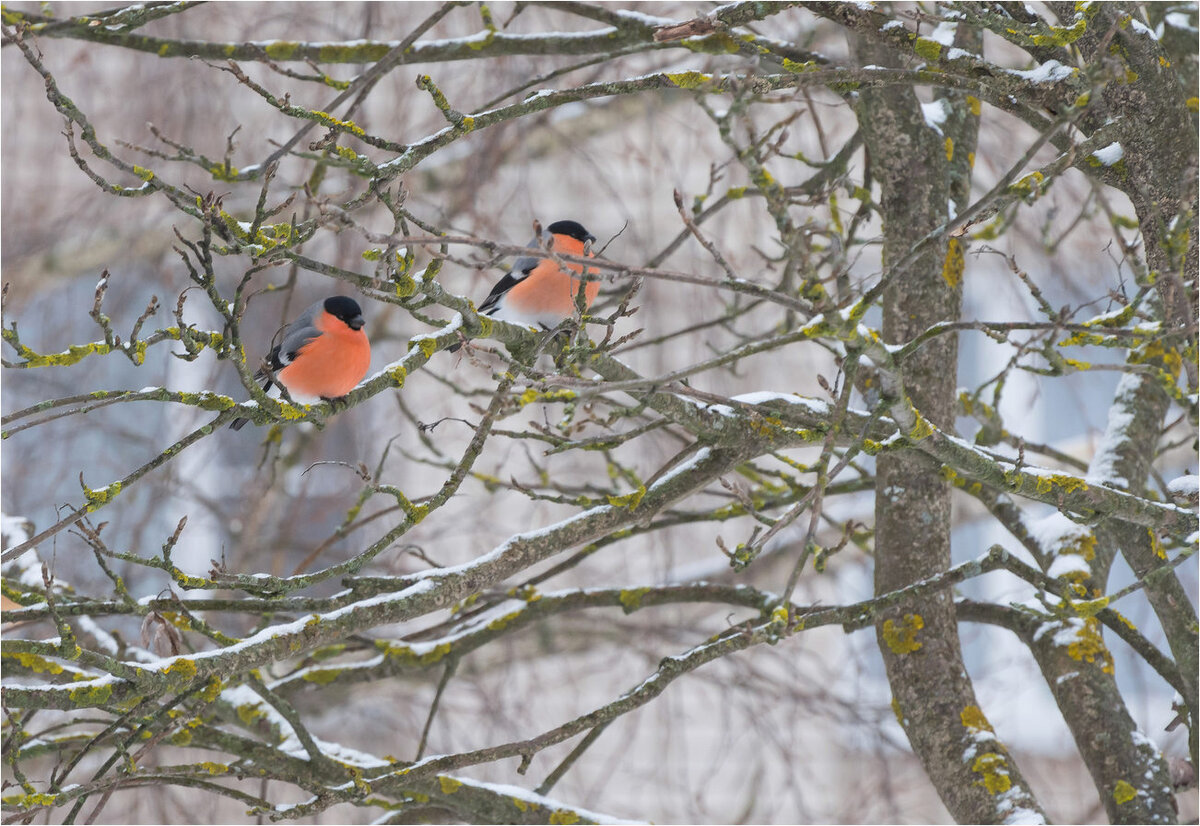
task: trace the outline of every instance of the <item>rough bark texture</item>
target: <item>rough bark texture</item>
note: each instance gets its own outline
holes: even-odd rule
[[[1108,465],[1133,493],[1143,493],[1151,459],[1156,447],[1169,401],[1154,377],[1126,375],[1118,386],[1110,413],[1110,420],[1122,423],[1117,434],[1106,434],[1105,443],[1113,453]],[[1200,668],[1197,656],[1197,632],[1194,608],[1177,575],[1171,570],[1147,577],[1146,594],[1162,626],[1188,692],[1184,699],[1193,711],[1197,708],[1197,673]],[[1139,578],[1144,578],[1163,563],[1164,552],[1153,531],[1127,522],[1109,520],[1100,524],[1096,529],[1098,557],[1108,563],[1119,550]],[[1193,739],[1192,752],[1195,760],[1195,744]]]
[[[1100,4],[1084,35],[1076,43],[1086,62],[1113,61],[1119,79],[1105,84],[1102,95],[1104,106],[1089,114],[1087,126],[1116,123],[1124,153],[1122,160],[1125,168],[1120,187],[1132,200],[1143,233],[1147,266],[1156,274],[1155,286],[1163,303],[1167,326],[1178,335],[1177,346],[1182,346],[1184,336],[1195,336],[1197,311],[1182,283],[1197,278],[1196,220],[1198,136],[1187,108],[1187,99],[1195,90],[1184,91],[1178,72],[1162,43],[1131,25],[1131,16],[1140,13],[1134,4]],[[1064,22],[1075,16],[1074,4],[1054,3],[1053,8]],[[1194,385],[1196,376],[1194,364],[1187,365]]]
[[[1055,642],[1054,631],[1050,630],[1038,638],[1027,640],[1094,781],[1111,823],[1177,823],[1174,792],[1166,763],[1154,742],[1139,731],[1118,691],[1111,660],[1106,650],[1092,662],[1087,662],[1087,655],[1072,654],[1071,649]],[[1100,637],[1097,622],[1094,632]]]
[[[1195,289],[1189,293],[1184,283],[1195,284],[1198,272],[1197,215],[1197,171],[1200,143],[1186,100],[1195,92],[1179,75],[1179,55],[1168,54],[1162,41],[1130,25],[1137,8],[1126,4],[1101,4],[1083,37],[1076,44],[1087,61],[1115,61],[1120,79],[1104,85],[1103,106],[1088,116],[1092,125],[1115,124],[1123,151],[1123,173],[1117,185],[1133,202],[1143,239],[1147,282],[1154,285],[1161,303],[1165,329],[1171,333],[1149,350],[1134,353],[1132,360],[1157,366],[1167,375],[1184,369],[1193,392],[1197,386]],[[1132,493],[1141,494],[1170,402],[1155,378],[1132,376],[1121,382],[1112,410],[1130,418],[1125,438],[1105,440],[1117,452],[1110,463]],[[1172,571],[1148,580],[1146,593],[1164,629],[1172,653],[1189,690],[1184,698],[1194,721],[1199,713],[1196,676],[1200,669],[1200,640],[1197,635],[1196,611],[1176,575]],[[1133,525],[1111,522],[1097,530],[1099,549],[1110,556],[1119,549],[1139,578],[1161,563],[1161,547],[1152,533]],[[1051,4],[1061,19],[1074,13],[1072,4]],[[1197,760],[1196,726],[1191,727],[1190,751],[1194,764]]]
[[[1172,823],[1177,821],[1173,788],[1166,763],[1155,743],[1139,731],[1121,696],[1115,678],[1112,656],[1104,645],[1098,620],[1072,618],[1040,625],[1033,634],[1023,635],[1041,670],[1095,785],[1111,823]]]
[[[1050,688],[1112,823],[1168,823],[1176,821],[1175,800],[1167,765],[1154,743],[1139,731],[1127,709],[1115,679],[1113,659],[1104,642],[1099,623],[1093,618],[1074,617],[1016,630],[1030,648]],[[1143,490],[1166,405],[1166,396],[1150,379],[1129,375],[1119,384],[1112,410],[1121,431],[1107,435],[1091,465],[1093,474],[1102,470],[1123,477],[1135,493]],[[1128,557],[1138,543],[1149,546],[1151,533],[1146,528],[1109,519],[1095,527],[1096,551],[1090,562],[1091,576],[1080,583],[1090,596],[1104,594],[1112,560],[1119,549]],[[1046,567],[1053,563],[1053,549],[1046,548]],[[1150,554],[1135,553],[1139,556],[1161,562]],[[1194,686],[1193,676],[1182,678]]]
[[[955,819],[961,822],[1002,822],[1018,809],[1038,810],[1038,805],[978,705],[963,662],[952,597],[943,593],[899,607],[875,627],[899,719],[937,792]],[[906,254],[912,242],[945,222],[950,188],[945,139],[925,124],[920,102],[910,87],[861,91],[857,112],[881,195],[885,267]],[[950,564],[950,492],[939,473],[940,463],[914,453],[880,456],[877,464],[875,593],[889,592],[945,570]],[[908,341],[935,323],[959,318],[961,299],[961,266],[954,266],[954,254],[944,242],[934,246],[884,292],[883,334],[888,344]],[[957,338],[943,335],[917,351],[902,367],[913,405],[932,423],[952,429],[956,395]],[[892,59],[886,51],[861,41],[854,43],[861,62],[881,65]],[[974,147],[959,146],[964,156]]]
[[[1166,763],[1152,739],[1140,733],[1119,692],[1113,673],[1113,659],[1103,644],[1098,620],[1074,618],[1045,622],[1027,614],[998,606],[973,603],[965,613],[970,618],[991,622],[1013,631],[1030,649],[1056,701],[1099,792],[1111,823],[1176,823],[1174,792]]]

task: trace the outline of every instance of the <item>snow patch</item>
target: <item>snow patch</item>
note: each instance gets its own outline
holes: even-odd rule
[[[1006,70],[1011,74],[1034,83],[1052,83],[1060,81],[1072,76],[1077,70],[1065,66],[1058,61],[1052,59],[1031,70]]]
[[[1067,647],[1080,641],[1086,629],[1085,620],[1073,616],[1057,623],[1060,627],[1054,632],[1053,641],[1056,646]]]
[[[1167,486],[1168,490],[1172,493],[1184,496],[1195,496],[1200,495],[1200,476],[1192,475],[1184,475],[1171,480]]]
[[[828,404],[823,401],[815,399],[810,399],[791,394],[773,391],[756,391],[731,397],[733,401],[754,405],[759,405],[778,400],[793,405],[804,407],[816,415],[826,415],[830,412]]]
[[[651,489],[654,490],[660,488],[671,479],[691,469],[708,458],[711,452],[710,448],[704,446],[691,458],[680,463],[659,478],[655,483]]]
[[[1064,549],[1074,549],[1093,534],[1089,529],[1072,521],[1061,512],[1056,512],[1036,521],[1028,526],[1031,536],[1048,556],[1057,556]]]
[[[1123,148],[1119,142],[1113,142],[1108,145],[1092,153],[1091,157],[1095,158],[1103,165],[1107,167],[1112,166],[1121,160],[1124,156]]]
[[[1130,23],[1132,30],[1148,37],[1154,40],[1158,40],[1158,37],[1155,32],[1139,20],[1135,18],[1131,18]]]
[[[1055,645],[1062,647],[1078,642],[1080,632],[1084,630],[1085,626],[1084,620],[1077,617],[1051,620],[1041,624],[1033,635],[1033,641],[1037,642],[1048,633],[1054,632],[1053,641]]]
[[[42,574],[42,562],[35,547],[26,551],[16,558],[4,563],[1,569],[5,577],[18,582],[26,588],[40,590],[44,585]],[[52,580],[52,586],[56,591],[61,589],[56,580]],[[11,543],[5,542],[5,548],[12,547],[19,543]]]
[[[1134,423],[1133,409],[1141,379],[1137,374],[1128,373],[1123,375],[1114,394],[1114,403],[1110,408],[1105,434],[1101,439],[1088,470],[1086,481],[1091,484],[1101,484],[1127,490],[1130,484],[1116,469],[1116,463],[1119,459],[1118,449],[1130,440],[1129,430]]]
[[[1052,578],[1058,578],[1076,575],[1087,577],[1091,575],[1090,566],[1084,558],[1078,554],[1070,553],[1056,557],[1047,570],[1047,575]]]
[[[1139,729],[1134,729],[1130,734],[1130,738],[1137,746],[1151,749],[1157,755],[1159,752],[1158,744]],[[1182,698],[1179,703],[1182,704]]]
[[[922,109],[926,125],[935,130],[940,135],[944,134],[940,126],[946,121],[949,114],[948,102],[944,99],[939,99],[927,104],[922,104]]]
[[[628,821],[563,803],[517,786],[487,782],[456,776],[455,778],[465,786],[485,790],[504,797],[519,799],[527,803],[536,804],[549,811],[564,810],[600,824],[627,824],[640,823],[645,821]]]
[[[674,19],[655,16],[632,10],[614,10],[615,14],[620,17],[641,23],[648,26],[657,27],[678,25],[679,21]],[[709,11],[709,17],[712,18],[719,14],[724,7],[717,7]]]
[[[928,39],[932,40],[944,46],[952,46],[954,41],[958,24],[953,22],[942,22],[928,35]]]
[[[29,540],[32,535],[33,524],[28,518],[17,516],[10,516],[0,511],[0,532],[3,538],[3,548],[15,547]]]
[[[1163,22],[1169,26],[1191,32],[1197,32],[1197,28],[1192,25],[1190,17],[1186,13],[1180,12],[1171,12],[1165,15]]]

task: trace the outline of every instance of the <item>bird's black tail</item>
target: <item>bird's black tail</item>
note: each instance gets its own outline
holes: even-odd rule
[[[230,429],[236,431],[240,431],[250,420],[247,418],[239,418],[230,423]],[[267,378],[263,386],[264,392],[268,391],[272,384],[272,380]],[[261,372],[256,374],[255,378],[260,379],[264,378]]]

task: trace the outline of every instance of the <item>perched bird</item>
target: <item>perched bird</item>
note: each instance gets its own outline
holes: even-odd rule
[[[313,404],[322,400],[344,396],[362,380],[370,365],[370,346],[363,328],[365,322],[359,304],[346,296],[333,296],[313,304],[283,330],[282,341],[270,353],[267,360],[274,376],[261,369],[254,378],[265,381],[264,392],[276,383],[285,388],[293,401],[303,404]],[[241,417],[231,424],[232,429],[239,430],[250,420]]]
[[[515,261],[510,272],[500,279],[479,307],[479,312],[504,321],[550,329],[574,314],[576,297],[582,281],[568,273],[554,260],[548,257],[522,256]],[[545,243],[553,242],[552,251],[567,255],[584,256],[586,244],[597,239],[580,224],[570,219],[552,223],[541,235]],[[584,286],[585,306],[590,307],[599,290],[599,281],[589,281]],[[584,268],[580,264],[564,262],[565,266],[574,273],[581,273]],[[528,246],[536,249],[540,246],[536,237]],[[457,345],[447,348],[452,352],[458,349]]]

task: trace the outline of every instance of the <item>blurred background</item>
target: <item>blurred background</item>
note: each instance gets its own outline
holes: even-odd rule
[[[652,705],[617,721],[554,789],[554,796],[615,815],[661,822],[942,822],[948,819],[895,722],[873,634],[828,628],[721,660],[676,683]],[[277,445],[257,426],[204,439],[102,512],[110,548],[151,556],[187,514],[175,562],[198,575],[220,562],[234,572],[288,574],[346,559],[393,525],[388,512],[339,541],[327,542],[363,489],[356,465],[415,499],[435,492],[473,434],[471,428],[494,388],[493,360],[440,353],[406,383],[330,420],[325,429],[288,428]],[[671,193],[691,199],[749,183],[690,92],[644,94],[574,103],[468,135],[402,178],[409,210],[442,230],[518,245],[530,240],[534,221],[578,220],[597,236],[607,258],[644,267],[683,230]],[[8,290],[3,316],[37,352],[55,352],[102,337],[88,314],[102,270],[111,273],[104,309],[123,334],[156,295],[163,307],[150,326],[163,326],[187,281],[172,229],[194,239],[197,230],[162,197],[114,199],[86,178],[67,155],[61,118],[46,100],[42,80],[13,47],[0,51],[0,263]],[[641,681],[660,661],[734,621],[703,606],[678,606],[617,618],[559,617],[465,659],[447,690],[430,735],[430,751],[447,753],[531,736],[600,705]],[[177,142],[241,168],[260,161],[299,127],[212,64],[42,37],[45,64],[113,152],[203,192],[226,193],[224,208],[235,216],[252,215],[258,185],[225,184],[194,168],[147,157],[137,146],[165,149],[147,126]],[[1035,304],[997,250],[1014,257],[1053,303],[1103,312],[1131,277],[1090,183],[1069,172],[1001,238],[969,247],[963,317],[996,320],[1035,319]],[[63,505],[81,502],[80,476],[93,489],[120,478],[213,416],[195,408],[149,402],[114,405],[14,434],[3,442],[3,512],[46,528]],[[354,119],[369,133],[408,144],[439,131],[446,121],[412,79],[428,72],[458,111],[475,113],[515,89],[559,88],[653,72],[743,67],[742,57],[691,54],[678,49],[626,56],[537,80],[584,57],[518,56],[403,66],[383,78]],[[1032,659],[1001,630],[963,624],[963,643],[982,706],[1056,822],[1094,822],[1104,814]],[[685,524],[608,547],[553,581],[555,587],[640,585],[699,579],[745,581],[779,591],[797,556],[803,527],[784,532],[762,561],[736,576],[714,542],[719,535],[732,544],[750,534],[748,522]],[[438,6],[426,3],[219,3],[149,24],[146,33],[202,40],[399,41]],[[646,328],[619,356],[644,376],[661,375],[725,350],[779,320],[766,307],[717,323],[744,304],[704,287],[648,279],[618,333]],[[478,478],[375,562],[373,572],[400,573],[436,564],[458,564],[488,551],[515,532],[551,524],[579,509],[527,498]],[[159,344],[137,368],[120,356],[90,357],[69,368],[3,371],[3,412],[92,390],[161,386],[246,396],[232,367],[206,354],[187,363]],[[320,737],[371,753],[411,756],[440,673],[413,678],[294,698]],[[1103,430],[1118,372],[1085,372],[1050,380],[1017,371],[1009,379],[1001,407],[1008,427],[1086,462]],[[833,381],[838,368],[817,346],[798,345],[693,377],[692,386],[725,396],[763,389],[826,398],[817,375]],[[603,456],[577,452],[548,456],[539,441],[491,437],[475,472],[535,486],[543,471],[562,484],[609,484]],[[779,279],[777,232],[758,199],[747,198],[702,226],[739,276],[767,284]],[[318,297],[352,291],[344,284],[280,267],[255,276],[255,287],[295,285],[254,299],[242,327],[251,360],[266,352],[275,329]],[[1169,757],[1186,753],[1186,731],[1166,732],[1172,692],[1119,641],[1109,640],[1130,712]],[[829,158],[855,130],[853,115],[837,95],[815,88],[798,97],[785,146],[809,159]],[[871,557],[851,546],[802,582],[797,600],[834,605],[871,596]],[[991,187],[1037,136],[985,105],[975,172],[976,196]],[[376,371],[405,354],[408,339],[431,329],[395,306],[363,301]],[[106,594],[111,586],[80,539],[62,532],[39,550],[56,575],[83,593]],[[117,822],[196,820],[194,794],[166,788],[130,796],[103,814]],[[848,54],[844,35],[800,9],[758,24],[759,31],[836,58]],[[508,32],[580,31],[603,25],[535,4],[496,2],[490,13]],[[955,560],[973,559],[997,542],[1023,554],[971,500],[956,501]],[[1002,370],[1013,351],[976,333],[962,335],[958,382],[971,389]],[[338,92],[246,62],[242,69],[280,96],[319,110]],[[321,231],[305,254],[368,274],[363,236]],[[644,481],[678,451],[678,442],[655,436],[617,452]],[[440,282],[479,303],[503,271],[446,264]],[[715,276],[723,273],[698,243],[688,239],[661,263],[666,269]],[[1017,580],[994,574],[965,584],[962,593],[1005,603],[1030,596]],[[422,40],[473,35],[482,28],[477,8],[447,14]],[[828,517],[872,523],[872,493],[829,498]],[[280,167],[272,200],[302,188],[312,161],[289,157]],[[140,567],[116,567],[136,596],[155,595],[170,581]],[[1190,442],[1164,455],[1157,468],[1165,480],[1197,470]],[[500,426],[513,432],[552,422],[560,408],[534,404]],[[1162,644],[1154,615],[1136,594],[1120,607],[1151,639]],[[484,780],[532,785],[509,761],[466,771]],[[641,13],[681,20],[696,14],[695,3],[637,3]],[[204,329],[220,329],[217,315],[193,292],[184,316]],[[852,277],[867,280],[880,272],[877,247],[854,252]],[[784,185],[799,184],[816,171],[797,159],[771,169]],[[357,194],[362,182],[331,169],[320,192]],[[529,773],[536,783],[570,750],[569,744],[538,755]],[[247,262],[218,260],[221,283],[231,294]],[[239,806],[217,801],[203,820],[241,820]],[[388,233],[391,217],[381,211],[356,216],[370,230]],[[601,299],[614,307],[629,283],[609,280]],[[828,223],[831,205],[819,203],[796,220]],[[324,65],[333,78],[351,80],[366,66]],[[998,62],[1020,58],[988,39],[984,53]],[[333,808],[320,821],[363,817],[356,809]],[[1181,817],[1196,818],[1195,794],[1181,795]],[[112,619],[104,628],[135,639],[137,629]],[[688,507],[714,506],[729,494],[716,490]],[[1133,215],[1118,193],[1106,192],[1115,212]],[[693,328],[661,344],[638,346],[650,338]],[[1112,589],[1131,580],[1119,560]],[[1195,599],[1195,565],[1181,574]],[[963,418],[959,432],[970,438],[979,424]],[[1085,353],[1078,358],[1115,361],[1112,352]],[[1053,512],[1028,505],[1031,522]],[[861,152],[851,164],[850,179],[861,175]],[[386,509],[372,499],[362,515]]]

